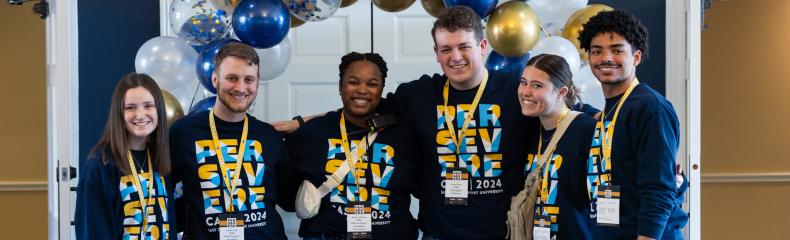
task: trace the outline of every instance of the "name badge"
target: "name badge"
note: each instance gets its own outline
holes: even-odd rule
[[[244,240],[244,232],[245,224],[243,215],[239,214],[221,214],[219,217],[219,231],[221,240]]]
[[[463,168],[448,168],[445,178],[445,205],[468,205],[469,185],[469,175],[467,170]]]
[[[597,224],[603,226],[613,226],[615,227],[619,225],[620,216],[619,212],[620,208],[620,186],[599,186],[597,194],[596,208],[597,216]]]
[[[346,212],[347,222],[347,239],[372,239],[372,219],[371,215],[372,209],[369,202],[352,202],[345,208]]]
[[[533,219],[533,240],[551,240],[551,216],[535,215]]]

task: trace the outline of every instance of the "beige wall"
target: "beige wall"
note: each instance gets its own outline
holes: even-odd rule
[[[730,0],[726,1],[714,1],[711,9],[705,13],[705,21],[709,28],[702,35],[702,152],[703,174],[790,172],[790,127],[787,123],[790,118],[790,47],[790,0]],[[704,239],[787,239],[790,234],[790,183],[705,183],[703,178],[702,195],[702,235]]]
[[[3,106],[2,115],[0,119],[0,142],[3,152],[0,158],[0,187],[12,185],[24,181],[46,183],[47,158],[46,113],[45,32],[44,21],[32,13],[32,4],[28,3],[22,6],[10,6],[3,0],[0,4],[0,68],[0,102]],[[47,192],[44,184],[44,190],[34,191],[0,191],[0,239],[45,239],[47,235]]]

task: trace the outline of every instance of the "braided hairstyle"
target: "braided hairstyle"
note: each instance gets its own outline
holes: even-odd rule
[[[571,110],[576,103],[581,103],[581,98],[579,95],[580,90],[575,85],[572,80],[572,73],[568,64],[564,58],[556,55],[546,54],[541,54],[534,57],[529,60],[526,66],[532,66],[548,74],[550,78],[550,82],[557,88],[567,87],[569,91],[565,96],[564,102]]]
[[[616,10],[612,11],[604,11],[591,18],[588,22],[583,25],[583,29],[578,38],[580,42],[580,47],[589,53],[591,46],[591,40],[597,35],[601,33],[616,33],[624,37],[632,47],[632,51],[640,50],[644,60],[648,57],[648,33],[647,29],[636,17],[631,14],[621,10]]]
[[[388,69],[386,63],[380,55],[376,53],[364,53],[352,52],[345,55],[341,58],[341,62],[339,66],[339,86],[342,86],[342,81],[347,69],[353,62],[360,61],[368,61],[374,63],[378,68],[381,74],[382,78],[382,88],[384,87]]]

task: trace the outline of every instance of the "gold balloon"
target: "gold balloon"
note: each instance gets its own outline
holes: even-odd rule
[[[184,116],[184,113],[181,105],[177,99],[172,94],[165,90],[162,90],[164,101],[166,116],[168,126],[170,126],[177,120]]]
[[[356,2],[358,1],[356,0],[342,0],[340,7],[343,8],[343,7],[347,7],[355,3]]]
[[[304,24],[306,22],[302,20],[293,15],[291,15],[290,18],[290,28],[295,28],[300,26]]]
[[[373,4],[377,6],[380,9],[389,12],[398,12],[406,9],[410,7],[415,1],[416,0],[372,0]]]
[[[510,1],[502,4],[492,11],[486,29],[486,34],[492,48],[498,53],[507,57],[518,57],[527,54],[536,44],[539,38],[540,28],[538,18],[534,11],[526,2],[520,1]]]
[[[444,0],[421,0],[421,3],[423,7],[426,11],[427,13],[434,17],[438,17],[439,15],[445,8],[443,1]]]
[[[233,12],[233,11],[240,2],[242,0],[210,0],[213,5],[218,8],[226,11],[226,16],[230,16]]]
[[[600,4],[591,4],[584,8],[578,10],[571,15],[568,19],[563,29],[562,36],[569,40],[574,44],[578,51],[580,55],[582,61],[588,61],[588,56],[587,52],[581,49],[579,40],[578,38],[580,33],[583,29],[583,25],[588,22],[590,18],[596,15],[601,12],[606,11],[611,11],[615,9],[606,5]]]

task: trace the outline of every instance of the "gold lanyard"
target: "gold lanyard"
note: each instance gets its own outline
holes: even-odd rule
[[[464,122],[463,123],[460,138],[456,136],[455,128],[450,118],[450,114],[448,110],[449,92],[449,78],[446,82],[443,91],[444,105],[444,109],[445,121],[450,133],[452,140],[455,145],[455,150],[457,157],[460,157],[460,150],[461,144],[459,140],[464,140],[466,131],[473,116],[486,86],[488,78],[488,72],[484,71],[483,78],[479,86],[475,96],[473,100],[472,106],[468,114],[465,114]],[[460,162],[455,166],[460,167]]]
[[[615,127],[620,110],[622,106],[627,99],[635,88],[639,83],[638,79],[634,79],[633,81],[622,97],[617,106],[612,120],[608,127],[605,126],[605,120],[606,116],[601,116],[600,122],[601,128],[601,158],[601,162],[599,163],[604,163],[604,171],[600,172],[601,176],[608,175],[607,179],[611,180],[611,159],[612,145]],[[603,180],[605,178],[600,178],[600,182],[602,186],[605,184]]]
[[[244,154],[246,147],[246,143],[248,132],[248,118],[245,114],[241,139],[238,145],[237,157],[236,164],[233,176],[233,185],[229,181],[227,169],[216,128],[214,117],[214,111],[212,107],[209,117],[210,128],[212,136],[214,148],[218,159],[219,168],[221,172],[221,175],[230,196],[231,202],[229,208],[226,206],[227,211],[234,212],[235,210],[233,202],[233,198],[236,186],[235,183],[239,181],[240,173],[244,158]]]
[[[553,152],[545,152],[541,155],[542,143],[542,124],[539,133],[539,138],[538,142],[539,142],[537,151],[536,156],[532,161],[538,161],[542,155],[548,155],[548,159],[544,164],[542,171],[542,175],[541,191],[540,196],[543,203],[547,203],[548,197],[548,191],[549,173],[550,168],[546,166],[550,162]],[[563,109],[559,117],[555,126],[555,131],[559,124],[565,117],[570,111],[568,108],[563,106]],[[536,163],[536,168],[538,167]]]
[[[148,218],[147,204],[152,201],[153,193],[153,182],[155,179],[155,175],[154,175],[151,161],[150,152],[147,151],[147,158],[148,168],[151,179],[147,183],[148,195],[147,199],[145,196],[142,189],[142,185],[130,150],[127,152],[127,156],[133,177],[132,181],[137,191],[139,197],[138,202],[139,200],[142,210],[142,227],[140,230],[139,236],[142,240],[147,232]]]
[[[341,142],[342,147],[345,155],[347,159],[351,158],[351,161],[345,161],[348,165],[349,169],[351,170],[354,181],[358,192],[360,188],[359,180],[358,179],[356,165],[362,162],[361,156],[366,155],[367,147],[363,148],[362,146],[366,140],[367,136],[362,139],[357,146],[355,150],[356,155],[351,153],[345,121],[344,113],[341,112],[340,124]],[[358,201],[362,201],[361,196],[360,195]]]

